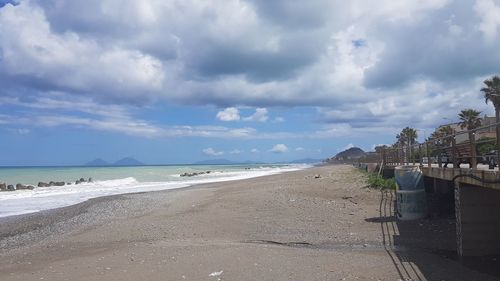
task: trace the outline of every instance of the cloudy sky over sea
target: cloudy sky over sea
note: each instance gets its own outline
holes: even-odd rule
[[[494,107],[485,103],[480,90],[484,79],[500,73],[500,0],[378,0],[333,1],[329,0],[291,1],[285,0],[164,0],[0,1],[0,165],[62,165],[81,164],[98,157],[113,161],[129,155],[147,163],[185,163],[214,158],[226,158],[231,160],[286,161],[307,157],[324,158],[352,145],[368,150],[377,144],[393,143],[396,133],[406,126],[417,128],[421,137],[430,134],[435,126],[457,120],[457,112],[469,106],[492,116]]]

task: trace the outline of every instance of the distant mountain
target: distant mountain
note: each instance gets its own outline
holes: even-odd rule
[[[119,160],[112,164],[115,166],[140,166],[145,164],[131,157],[126,157],[124,158]]]
[[[85,166],[108,166],[111,164],[106,161],[100,158],[96,158],[98,159],[95,159],[86,163],[85,162]]]
[[[353,147],[348,149],[341,152],[337,153],[334,157],[327,159],[327,162],[332,163],[337,163],[352,162],[366,155],[366,152],[365,152],[361,149],[357,147]]]
[[[305,164],[319,163],[323,161],[323,159],[315,159],[309,158],[305,158],[303,159],[299,159],[291,161],[290,163]]]

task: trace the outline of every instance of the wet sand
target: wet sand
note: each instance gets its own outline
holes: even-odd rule
[[[209,184],[177,190],[123,195],[93,199],[77,205],[35,214],[0,219],[0,280],[497,280],[493,277],[473,270],[442,254],[454,251],[453,226],[450,220],[425,220],[408,223],[397,222],[393,215],[393,194],[365,188],[365,174],[349,166],[323,166],[299,171],[238,181]]]

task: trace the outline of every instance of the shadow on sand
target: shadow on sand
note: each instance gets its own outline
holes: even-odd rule
[[[454,212],[449,213],[428,219],[409,221],[399,221],[395,215],[395,197],[392,191],[381,191],[380,210],[379,217],[365,219],[368,222],[379,223],[382,236],[383,247],[398,273],[401,280],[497,280],[500,275],[500,267],[497,259],[493,257],[487,257],[464,260],[457,257],[456,252],[456,238]]]

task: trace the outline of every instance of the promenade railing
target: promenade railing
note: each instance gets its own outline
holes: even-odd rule
[[[385,148],[378,151],[382,165],[426,165],[430,167],[433,163],[441,167],[446,167],[451,162],[455,168],[464,163],[468,163],[470,168],[477,168],[477,163],[487,164],[491,170],[498,164],[498,158],[499,144],[497,138],[478,138],[479,133],[489,132],[494,133],[488,130],[494,126],[498,131],[500,123],[495,123],[489,125],[480,127],[470,130],[458,132],[440,137],[426,139],[424,142],[401,145],[394,147]],[[495,149],[485,154],[479,154],[477,150],[478,146],[485,143],[493,144]]]

